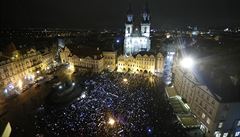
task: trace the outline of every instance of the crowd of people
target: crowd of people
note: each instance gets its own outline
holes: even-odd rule
[[[110,136],[154,136],[162,135],[166,137],[186,136],[182,128],[175,123],[176,119],[172,110],[168,103],[164,100],[162,84],[159,78],[155,76],[123,73],[106,73],[77,77],[76,88],[82,91],[81,95],[65,106],[59,107],[46,104],[39,107],[35,117],[35,131],[37,136]]]

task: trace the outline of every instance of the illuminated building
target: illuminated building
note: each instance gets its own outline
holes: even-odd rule
[[[104,68],[110,70],[110,71],[114,71],[116,67],[117,57],[117,53],[114,51],[103,51],[104,61]]]
[[[9,84],[18,85],[19,80],[21,80],[25,77],[36,72],[37,70],[41,70],[48,65],[53,61],[53,57],[51,53],[47,50],[46,49],[44,53],[42,53],[33,49],[30,49],[24,54],[18,56],[13,59],[12,57],[1,57],[2,60],[0,62],[0,76],[1,88],[3,88],[7,86]]]
[[[60,52],[60,56],[62,63],[72,63],[74,66],[80,70],[90,70],[93,72],[101,72],[104,68],[104,60],[102,52],[98,49],[93,49],[84,47],[72,49],[66,47]]]
[[[130,5],[128,12],[127,13],[127,18],[125,26],[125,30],[124,49],[124,55],[131,56],[129,55],[133,55],[141,51],[149,51],[150,49],[151,42],[150,39],[150,15],[148,7],[146,6],[144,11],[142,15],[142,20],[140,29],[134,26],[134,19],[131,7]]]
[[[118,73],[119,72],[124,72],[128,71],[135,72],[140,72],[157,73],[161,73],[163,69],[164,58],[162,54],[160,52],[156,55],[149,52],[141,52],[134,56],[126,56],[120,55],[122,56],[117,57],[117,53],[113,51],[105,51],[101,52],[100,50],[90,49],[83,48],[86,50],[84,50],[81,47],[81,52],[76,50],[78,49],[71,49],[71,50],[66,47],[65,47],[60,54],[61,59],[63,64],[64,63],[70,63],[74,64],[74,66],[80,69],[85,69],[90,70],[93,72],[100,72],[105,69],[108,70],[113,71],[117,68]]]
[[[177,92],[180,96],[186,100],[192,111],[201,123],[201,130],[205,133],[207,137],[213,137],[211,136],[220,137],[235,136],[240,130],[240,110],[239,112],[240,105],[239,92],[237,88],[240,84],[232,78],[223,77],[218,73],[213,71],[209,74],[204,71],[209,71],[206,69],[196,70],[196,68],[193,70],[188,70],[184,68],[179,67],[178,63],[178,58],[176,58],[175,67],[173,68],[173,72],[175,76],[174,79],[174,86]]]
[[[133,56],[120,56],[119,55],[117,64],[118,68],[118,71],[121,72],[127,72],[125,71],[134,72],[145,72],[154,74],[156,72],[162,72],[164,59],[163,55],[160,53],[159,53],[156,55],[153,54],[149,52],[139,52],[137,55]]]

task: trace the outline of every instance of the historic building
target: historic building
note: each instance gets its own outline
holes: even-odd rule
[[[16,54],[11,57],[6,56],[2,54],[1,53],[0,62],[0,78],[1,88],[3,88],[10,84],[15,85],[20,81],[18,80],[22,80],[30,75],[32,75],[38,71],[44,70],[49,65],[53,62],[53,54],[47,49],[42,53],[39,51],[34,50],[36,49],[29,49],[31,50],[27,50],[27,52],[23,54],[21,54],[18,52],[14,51]]]
[[[217,72],[211,72],[206,75],[202,72],[195,69],[194,70],[188,70],[180,67],[178,62],[179,62],[177,57],[174,64],[173,72],[175,76],[174,79],[174,87],[176,91],[180,96],[186,100],[192,111],[192,112],[198,119],[201,123],[201,130],[205,133],[207,137],[211,137],[213,136],[217,137],[238,136],[240,135],[240,112],[239,110],[240,106],[239,91],[237,88],[240,84],[226,77],[221,77],[221,74],[213,74]],[[207,69],[202,69],[205,71]]]
[[[133,56],[120,56],[119,55],[117,64],[118,68],[118,71],[121,72],[127,72],[125,71],[134,72],[143,72],[155,74],[156,73],[161,73],[163,69],[163,65],[164,59],[163,55],[160,53],[159,53],[156,55],[152,53],[148,52],[139,52],[139,53]]]
[[[139,28],[134,25],[134,19],[131,7],[130,5],[128,12],[127,13],[127,17],[125,25],[125,30],[124,49],[124,55],[131,56],[129,55],[133,55],[141,51],[149,51],[150,49],[151,42],[150,39],[150,13],[148,7],[149,6],[146,6],[143,12],[141,22],[141,27]]]
[[[109,70],[110,71],[114,71],[116,68],[117,56],[117,52],[113,51],[103,51],[104,61],[104,68]]]
[[[62,63],[68,63],[73,64],[76,68],[77,69],[83,70],[83,69],[92,71],[93,72],[97,72],[95,73],[101,72],[104,68],[104,58],[102,53],[99,49],[95,49],[84,47],[77,46],[75,49],[71,48],[71,49],[66,47],[61,50],[60,55],[60,56]]]

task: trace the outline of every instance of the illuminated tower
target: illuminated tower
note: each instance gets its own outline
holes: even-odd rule
[[[127,12],[127,17],[125,27],[125,37],[127,37],[131,35],[133,31],[133,15],[131,5],[129,5],[129,8]]]
[[[125,25],[125,30],[124,49],[124,53],[122,53],[126,56],[130,56],[135,55],[140,52],[143,51],[149,51],[150,49],[151,42],[150,39],[150,17],[148,8],[146,6],[142,16],[141,29],[139,29],[135,26],[133,26],[133,15],[131,7],[131,4],[127,13],[127,19]],[[132,28],[135,27],[135,29]]]
[[[141,31],[142,36],[149,37],[150,37],[150,12],[148,6],[148,4],[146,3],[142,16]]]

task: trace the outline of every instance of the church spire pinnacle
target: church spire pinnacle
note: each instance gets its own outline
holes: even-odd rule
[[[142,22],[145,23],[150,23],[150,12],[148,4],[148,3],[146,0],[145,7],[144,8],[142,18],[143,16],[142,20],[143,18]]]
[[[133,22],[133,15],[131,3],[129,3],[129,8],[127,12],[127,24],[132,24]]]

